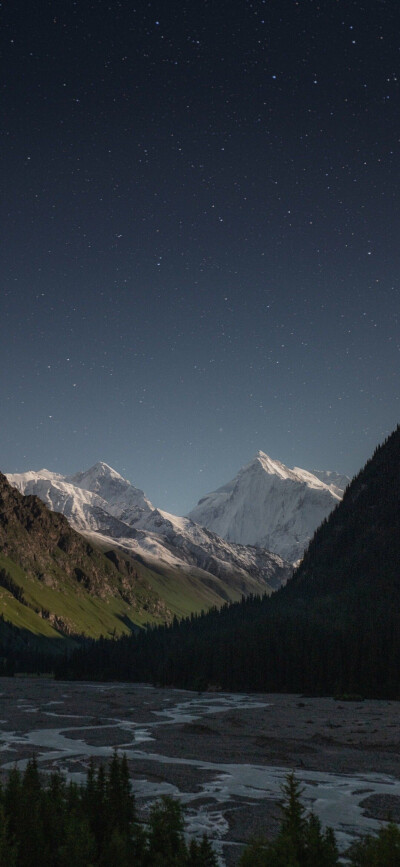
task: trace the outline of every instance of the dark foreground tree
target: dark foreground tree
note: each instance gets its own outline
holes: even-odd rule
[[[122,867],[217,867],[217,860],[208,839],[185,841],[182,807],[179,802],[169,797],[163,797],[153,805],[146,829],[137,821],[126,760],[115,754],[107,769],[90,765],[85,785],[81,786],[67,782],[59,772],[45,778],[39,773],[35,760],[30,760],[23,774],[13,768],[0,792],[0,867]],[[312,813],[307,814],[301,802],[302,789],[291,773],[283,786],[282,817],[281,827],[275,839],[255,841],[245,848],[239,863],[241,867],[336,867],[339,861],[334,832],[330,829],[323,830],[319,819]],[[400,867],[400,829],[393,823],[389,823],[375,836],[366,836],[352,845],[346,855],[349,867]]]
[[[331,827],[323,830],[320,821],[312,812],[307,815],[300,799],[302,791],[293,774],[289,774],[283,787],[282,820],[278,835],[271,841],[264,839],[252,841],[245,849],[239,861],[239,867],[333,867],[340,864],[338,850],[334,833]],[[345,854],[346,862],[350,867],[400,867],[400,828],[392,821],[381,828],[377,835],[367,835],[352,844]]]
[[[126,758],[121,758],[115,753],[107,768],[100,766],[97,770],[91,762],[84,786],[68,783],[59,772],[47,777],[40,775],[35,759],[29,761],[23,774],[15,768],[9,773],[4,789],[0,789],[0,867],[92,867],[182,867],[217,867],[217,861],[207,838],[187,844],[185,839],[183,813],[178,801],[165,797],[153,806],[147,830],[137,820]]]
[[[376,837],[368,835],[351,846],[348,853],[350,860],[351,867],[399,867],[400,863],[400,830],[398,826],[391,822],[389,824],[381,828]]]
[[[339,864],[338,852],[333,831],[329,828],[324,831],[318,818],[312,812],[307,816],[301,801],[302,788],[291,772],[283,785],[282,818],[281,827],[275,839],[270,842],[265,840],[255,841],[246,848],[240,860],[240,867],[334,867]]]
[[[8,824],[5,818],[3,804],[0,807],[0,867],[16,867],[17,863],[17,847],[13,839],[9,833]]]

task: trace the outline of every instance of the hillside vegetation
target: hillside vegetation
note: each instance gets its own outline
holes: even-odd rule
[[[172,614],[151,585],[148,575],[142,575],[140,571],[129,559],[113,551],[101,552],[71,528],[63,515],[50,512],[38,498],[33,496],[24,497],[7,483],[6,477],[0,474],[0,612],[3,622],[0,626],[0,636],[15,634],[4,625],[4,621],[22,630],[21,641],[33,641],[41,637],[52,640],[53,645],[62,644],[62,639],[73,639],[82,635],[93,637],[130,633],[132,629],[150,621],[161,622],[172,618]]]
[[[144,626],[172,622],[174,617],[182,618],[241,598],[241,580],[227,582],[194,566],[182,568],[162,563],[146,563],[139,557],[135,559],[120,548],[107,545],[103,539],[87,538],[72,529],[64,516],[48,509],[38,497],[21,495],[0,473],[0,657],[7,660],[7,671],[23,664],[23,668],[45,664],[36,655],[57,652],[64,653],[86,639],[108,638],[128,635]],[[46,661],[46,670],[53,664]]]
[[[400,698],[400,430],[396,429],[348,487],[343,500],[315,534],[302,563],[286,586],[269,598],[250,598],[196,618],[152,629],[145,635],[131,636],[108,644],[94,645],[74,655],[62,669],[62,676],[130,679],[176,686],[274,692],[304,692],[332,694],[356,693],[372,697]]]

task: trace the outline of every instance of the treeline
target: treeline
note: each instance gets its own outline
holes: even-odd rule
[[[58,678],[136,681],[194,689],[218,688],[239,691],[305,692],[315,694],[357,693],[366,697],[400,699],[400,428],[396,429],[347,488],[343,500],[316,532],[300,565],[287,585],[270,597],[244,599],[238,603],[166,626],[161,626],[116,640],[85,641],[69,656],[55,661],[54,666]],[[32,654],[32,640],[21,634],[18,639],[9,626],[0,620],[0,672],[11,673],[23,665],[48,665],[47,659]]]
[[[47,782],[40,774],[35,760],[30,760],[23,775],[16,769],[11,770],[4,786],[0,791],[0,867],[73,867],[162,867],[217,867],[216,857],[206,836],[200,841],[185,842],[183,814],[179,802],[167,797],[163,798],[152,807],[147,827],[137,821],[134,798],[131,790],[126,757],[120,758],[115,754],[107,769],[90,766],[85,784],[81,786],[67,782],[59,772],[52,773]]]
[[[78,640],[63,638],[53,638],[36,635],[25,628],[19,628],[6,619],[1,612],[0,617],[0,676],[11,676],[21,672],[32,674],[44,673],[49,674],[54,671],[55,659],[67,657],[73,647],[78,646]],[[88,639],[79,636],[79,646],[84,647]]]
[[[400,622],[399,609],[386,600],[379,600],[372,610],[367,600],[352,609],[349,601],[346,618],[328,608],[321,599],[318,610],[311,614],[306,600],[292,599],[289,607],[278,599],[279,593],[272,598],[249,598],[218,611],[151,629],[146,633],[113,641],[99,640],[73,652],[71,656],[56,664],[56,676],[61,679],[75,679],[135,681],[199,690],[212,688],[236,691],[297,692],[324,694],[358,693],[366,697],[400,698]]]
[[[172,625],[149,629],[147,633],[110,642],[101,641],[76,652],[68,661],[58,666],[58,677],[132,680],[192,688],[220,687],[224,689],[284,692],[308,692],[314,694],[358,693],[367,697],[399,699],[400,692],[400,428],[396,429],[346,490],[343,500],[315,534],[301,564],[288,584],[270,597],[244,599],[240,602]]]

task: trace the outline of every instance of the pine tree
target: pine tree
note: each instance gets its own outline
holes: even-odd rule
[[[296,859],[301,865],[304,861],[306,845],[305,840],[305,835],[307,824],[305,816],[305,809],[302,805],[300,800],[303,790],[292,772],[287,777],[285,782],[282,787],[284,797],[281,807],[283,815],[282,824],[278,837],[282,842],[287,851],[287,858]]]
[[[36,759],[32,758],[28,762],[22,779],[19,815],[19,820],[24,830],[24,845],[19,849],[18,864],[22,867],[35,867],[42,862],[43,856],[46,856],[46,837],[43,823],[42,806],[42,788]]]
[[[64,841],[66,817],[66,786],[64,777],[58,773],[52,773],[47,787],[43,787],[40,793],[40,816],[42,825],[44,830],[43,841],[44,848],[42,853],[43,863],[47,864],[52,862],[52,858]]]
[[[148,846],[144,864],[149,867],[181,867],[186,863],[187,855],[187,850],[183,835],[184,825],[181,804],[169,796],[164,796],[155,803],[151,809],[149,825]]]
[[[189,850],[187,858],[187,867],[218,867],[218,861],[207,836],[205,834],[200,842],[192,839],[189,846]]]
[[[395,824],[391,822],[389,824],[381,828],[377,836],[372,837],[368,835],[356,843],[352,845],[346,854],[349,859],[350,867],[399,867],[400,861],[400,828]]]
[[[239,867],[264,867],[267,863],[268,851],[270,851],[270,844],[265,840],[252,840],[245,848],[240,858]]]
[[[308,867],[320,867],[321,864],[324,867],[335,867],[338,863],[338,851],[335,838],[331,828],[327,828],[325,832],[322,829],[321,822],[315,814],[311,813],[308,818],[305,833],[305,847],[306,857],[305,862]]]
[[[22,778],[19,770],[15,766],[9,772],[4,793],[3,800],[5,819],[7,823],[9,834],[15,837],[20,828],[20,820],[22,793]]]
[[[94,779],[94,784],[93,801],[91,805],[90,820],[90,827],[95,839],[98,853],[100,855],[102,851],[105,838],[109,828],[108,821],[106,801],[106,777],[104,767],[100,764],[97,774]]]
[[[96,863],[97,867],[126,867],[130,867],[133,863],[131,856],[131,851],[130,842],[126,834],[124,834],[115,826],[112,831],[107,834],[104,840],[101,853]]]
[[[339,863],[335,837],[330,828],[323,832],[319,819],[312,813],[307,817],[300,799],[303,790],[292,772],[287,778],[282,788],[284,796],[281,806],[282,812],[282,821],[277,837],[272,841],[255,841],[245,849],[240,860],[240,867],[336,867]]]
[[[9,832],[8,823],[5,817],[3,804],[1,802],[0,807],[0,867],[16,867],[17,863],[17,851],[18,851],[16,842],[11,839]]]
[[[73,813],[67,817],[64,827],[63,844],[58,848],[57,855],[57,867],[84,867],[90,867],[95,862],[96,850],[95,840],[93,835],[90,830],[89,823],[84,816],[79,816]]]

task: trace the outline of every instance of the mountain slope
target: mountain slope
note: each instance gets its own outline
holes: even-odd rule
[[[78,531],[95,530],[114,526],[109,517],[116,517],[116,533],[118,529],[118,520],[131,526],[143,516],[151,513],[153,507],[142,492],[133,486],[106,464],[100,462],[89,470],[67,477],[44,469],[36,472],[30,471],[19,474],[7,474],[8,481],[22,493],[36,495],[53,511],[62,513]]]
[[[342,597],[368,596],[371,605],[373,596],[380,601],[394,599],[400,604],[400,426],[375,452],[375,453],[345,491],[342,502],[325,523],[317,530],[291,583],[290,593],[306,593],[310,596],[330,596],[334,601]]]
[[[342,497],[345,490],[351,480],[347,475],[338,473],[334,471],[330,471],[312,470],[312,475],[316,477],[332,489],[332,491]]]
[[[10,483],[26,494],[31,493],[39,496],[48,507],[65,515],[72,526],[90,538],[94,544],[116,548],[151,570],[153,576],[152,587],[164,598],[171,598],[170,582],[176,580],[180,591],[172,594],[178,604],[178,595],[182,597],[176,613],[187,613],[238,599],[243,595],[271,592],[281,586],[291,574],[290,566],[278,556],[256,548],[233,544],[219,538],[216,534],[201,528],[187,518],[179,518],[154,508],[144,494],[104,463],[100,462],[87,471],[66,477],[44,470],[8,476]],[[168,586],[160,579],[168,574]]]
[[[135,623],[142,624],[151,619],[163,621],[171,615],[149,584],[139,574],[128,559],[109,552],[108,556],[97,551],[81,536],[73,530],[62,515],[50,512],[38,497],[22,496],[0,473],[0,611],[7,620],[36,634],[51,637],[84,634],[95,637],[104,634],[129,632]]]
[[[139,519],[151,513],[154,507],[142,491],[132,485],[113,469],[103,462],[99,462],[88,470],[65,477],[65,482],[69,483],[75,488],[79,488],[85,492],[89,491],[98,496],[107,503],[107,512],[122,521],[133,526]]]
[[[346,490],[343,500],[316,532],[298,569],[284,587],[270,597],[245,599],[238,603],[150,634],[137,636],[112,644],[107,655],[107,673],[122,679],[151,680],[164,684],[192,688],[201,685],[241,691],[285,692],[400,699],[400,426],[377,451]],[[91,676],[92,670],[101,671],[105,664],[94,647],[91,653],[79,652],[68,662],[67,675],[78,678]]]
[[[259,451],[253,460],[241,469],[235,478],[217,490],[205,496],[189,514],[192,520],[218,534],[223,538],[236,543],[259,546],[275,552],[285,559],[295,563],[301,557],[315,529],[340,501],[338,481],[344,479],[333,473],[335,483],[327,484],[315,475],[299,468],[290,469]],[[329,473],[320,473],[329,479]]]

